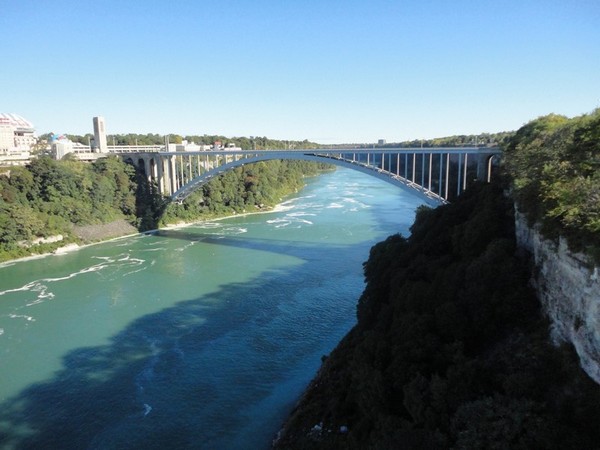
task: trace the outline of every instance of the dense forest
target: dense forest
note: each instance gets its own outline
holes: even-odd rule
[[[89,225],[125,221],[133,226],[132,230],[145,231],[170,223],[198,220],[230,214],[263,210],[278,203],[282,197],[300,189],[303,185],[302,178],[328,166],[308,162],[276,161],[244,166],[212,180],[192,195],[182,204],[171,204],[159,195],[155,186],[147,183],[144,177],[132,166],[115,157],[102,158],[91,164],[69,159],[58,161],[45,157],[34,159],[27,167],[13,167],[0,173],[0,261],[51,251],[67,243],[81,243],[83,235],[77,231]],[[40,238],[58,236],[63,237],[60,242],[36,242]]]
[[[596,448],[600,438],[597,419],[600,415],[600,388],[580,369],[575,352],[569,347],[554,348],[548,340],[548,327],[534,294],[527,285],[529,268],[516,255],[511,204],[498,186],[476,185],[461,196],[455,203],[437,208],[419,210],[409,239],[396,235],[373,247],[364,268],[367,285],[358,303],[357,312],[358,323],[328,357],[283,430],[276,447],[284,449],[355,449],[518,448],[571,449]]]
[[[554,114],[541,117],[522,127],[508,143],[505,149],[505,165],[512,182],[514,197],[520,209],[525,212],[531,224],[536,222],[540,224],[542,233],[549,238],[555,238],[559,235],[566,237],[572,250],[583,251],[594,257],[600,264],[600,108],[592,113],[571,119]]]

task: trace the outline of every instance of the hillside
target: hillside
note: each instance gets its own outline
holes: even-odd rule
[[[548,341],[548,326],[533,292],[527,287],[528,269],[516,255],[511,204],[498,186],[478,186],[468,191],[452,205],[420,210],[408,239],[395,235],[374,246],[364,267],[367,285],[357,307],[358,323],[324,362],[322,367],[283,429],[276,447],[283,449],[325,449],[544,448],[594,448],[600,438],[596,420],[600,412],[600,388],[582,372],[572,348],[554,348]]]

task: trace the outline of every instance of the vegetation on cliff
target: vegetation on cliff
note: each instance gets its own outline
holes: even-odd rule
[[[571,248],[576,251],[584,251],[594,257],[596,262],[600,263],[600,108],[592,113],[571,119],[553,114],[536,119],[522,127],[509,142],[505,149],[505,164],[514,189],[514,196],[520,209],[526,214],[531,224],[536,222],[541,224],[543,234],[549,238],[555,238],[560,235],[566,237]]]
[[[368,449],[503,448],[594,448],[599,440],[600,388],[582,372],[572,348],[554,348],[548,341],[548,324],[541,314],[537,300],[527,284],[528,270],[516,256],[511,205],[498,187],[477,185],[461,196],[455,203],[434,209],[420,209],[409,239],[396,235],[374,246],[364,268],[367,285],[357,307],[358,323],[324,362],[322,368],[291,416],[277,444],[278,448]]]
[[[27,167],[14,167],[0,175],[0,261],[51,251],[67,243],[80,242],[85,236],[77,231],[87,226],[126,221],[140,231],[153,229],[162,224],[196,220],[246,211],[250,212],[274,205],[280,198],[302,188],[302,176],[315,174],[322,167],[314,163],[289,161],[276,161],[244,166],[214,179],[191,196],[181,205],[171,204],[159,194],[156,186],[148,183],[143,175],[132,166],[115,157],[102,158],[91,164],[69,159],[58,161],[45,157],[33,160]],[[61,240],[52,239],[60,234]],[[119,227],[130,232],[131,228]],[[50,238],[48,242],[39,238]]]

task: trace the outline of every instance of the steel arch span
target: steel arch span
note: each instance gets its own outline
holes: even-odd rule
[[[140,154],[136,156],[144,167],[148,178],[156,181],[162,194],[170,197],[172,201],[181,202],[197,189],[218,175],[242,166],[270,160],[299,160],[326,163],[359,171],[392,184],[412,194],[416,195],[429,205],[434,206],[446,203],[465,189],[468,183],[475,179],[490,181],[494,157],[502,154],[498,148],[465,147],[461,148],[401,149],[343,149],[327,150],[321,149],[299,150],[239,151],[161,152]]]
[[[313,154],[303,154],[299,155],[263,155],[231,162],[224,164],[197,177],[176,191],[171,197],[173,201],[181,202],[195,190],[215,177],[232,169],[246,165],[264,161],[275,160],[300,160],[326,163],[359,171],[366,174],[376,177],[412,193],[420,196],[428,203],[436,206],[446,202],[442,197],[424,188],[419,185],[387,171],[363,164],[329,156]]]

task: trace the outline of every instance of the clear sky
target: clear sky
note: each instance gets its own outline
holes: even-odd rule
[[[0,112],[17,113],[33,122],[39,134],[46,132],[81,134],[92,132],[92,116],[101,115],[106,119],[108,133],[219,134],[227,136],[265,136],[276,139],[307,139],[325,144],[405,140],[512,130],[539,116],[553,112],[572,117],[600,107],[600,0],[335,0],[94,0],[1,0],[0,5],[0,37],[3,41],[0,63]]]

